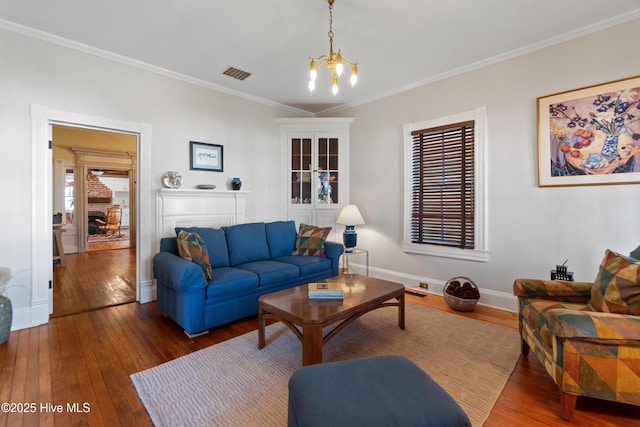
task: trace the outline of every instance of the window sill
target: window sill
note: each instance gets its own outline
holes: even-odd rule
[[[422,245],[410,243],[403,243],[402,248],[404,252],[409,253],[442,257],[479,262],[488,262],[489,252],[485,250],[477,250],[464,249],[442,247],[433,245]]]

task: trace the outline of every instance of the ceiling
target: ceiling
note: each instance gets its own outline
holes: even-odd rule
[[[100,2],[83,0],[0,0],[0,27],[49,40],[89,52],[259,101],[278,104],[311,114],[326,112],[343,105],[355,105],[405,90],[457,73],[579,36],[640,17],[640,0],[395,0],[335,0],[333,16],[334,50],[341,49],[345,58],[359,64],[359,82],[354,88],[348,84],[348,72],[343,75],[338,96],[331,95],[329,74],[325,67],[318,70],[316,89],[312,94],[307,90],[309,57],[328,54],[329,13],[327,0],[244,0],[224,1],[202,0],[113,0]],[[250,77],[241,82],[221,73],[230,66],[249,72]]]

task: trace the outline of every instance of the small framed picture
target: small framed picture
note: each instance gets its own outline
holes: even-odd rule
[[[223,172],[223,145],[212,144],[190,141],[190,170],[203,170],[208,171]]]

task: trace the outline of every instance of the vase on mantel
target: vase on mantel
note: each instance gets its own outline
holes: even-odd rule
[[[8,340],[11,328],[12,320],[12,307],[10,299],[4,295],[0,295],[0,344],[2,344]]]
[[[162,177],[161,181],[164,188],[173,189],[179,189],[182,184],[182,177],[180,173],[176,171],[167,171]]]
[[[232,177],[231,184],[232,190],[236,190],[236,191],[240,190],[242,183],[239,177],[234,177],[233,179]]]

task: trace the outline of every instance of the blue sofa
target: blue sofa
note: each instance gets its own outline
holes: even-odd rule
[[[161,311],[181,326],[190,337],[217,326],[258,313],[258,296],[287,288],[338,275],[339,259],[343,252],[343,244],[325,241],[324,256],[293,255],[297,234],[297,230],[294,221],[280,221],[267,223],[248,223],[219,228],[176,228],[176,234],[181,230],[196,232],[205,241],[212,268],[212,280],[207,281],[201,267],[195,263],[182,258],[178,255],[177,241],[176,237],[160,239],[160,252],[153,257],[153,273],[157,283],[157,304]]]

